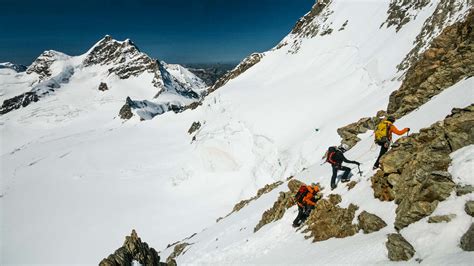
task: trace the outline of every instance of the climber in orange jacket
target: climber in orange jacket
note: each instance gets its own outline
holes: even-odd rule
[[[302,185],[299,189],[295,196],[295,200],[298,206],[298,214],[293,222],[293,226],[296,227],[300,226],[307,218],[310,214],[311,210],[315,208],[316,203],[319,198],[316,192],[319,192],[319,188],[317,185],[313,186]]]
[[[405,133],[410,131],[410,128],[406,128],[399,130],[394,124],[395,120],[394,116],[388,116],[387,119],[379,123],[375,131],[375,143],[381,147],[379,155],[375,163],[374,162],[373,170],[375,170],[379,167],[379,163],[380,159],[388,150],[390,146],[392,139],[392,132],[398,135],[402,135]]]

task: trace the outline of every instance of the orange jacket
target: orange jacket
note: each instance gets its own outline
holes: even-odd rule
[[[315,196],[316,196],[317,192],[311,186],[307,186],[308,191],[306,195],[302,200],[303,204],[299,202],[297,202],[298,205],[302,207],[305,205],[308,205],[315,206],[316,203],[313,201],[312,201]]]
[[[408,131],[409,129],[410,128],[405,128],[401,130],[398,129],[395,125],[391,124],[389,130],[388,136],[387,136],[390,141],[392,138],[392,133],[394,133],[398,135],[402,135]]]

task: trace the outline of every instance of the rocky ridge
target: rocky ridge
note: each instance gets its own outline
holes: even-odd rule
[[[253,53],[240,62],[236,67],[217,80],[207,91],[207,94],[209,94],[226,84],[229,80],[233,79],[240,75],[259,62],[263,58],[264,54],[260,53]]]
[[[474,105],[462,109],[453,109],[452,113],[443,120],[434,124],[428,128],[423,129],[418,133],[400,139],[394,144],[393,148],[382,157],[381,162],[382,168],[371,179],[375,197],[381,200],[393,200],[397,203],[395,226],[398,230],[429,215],[434,211],[438,204],[449,196],[456,186],[447,170],[451,161],[450,154],[463,147],[474,143]]]
[[[132,231],[131,235],[126,237],[124,244],[112,254],[102,260],[99,264],[101,266],[115,266],[132,265],[134,261],[138,262],[142,265],[159,266],[165,266],[169,264],[160,262],[160,258],[157,252],[154,248],[150,248],[146,242],[142,242],[138,236],[135,230]]]
[[[265,185],[265,186],[257,191],[257,195],[249,199],[243,200],[238,203],[234,206],[232,211],[224,217],[218,218],[216,222],[218,222],[222,219],[227,217],[231,215],[231,214],[240,210],[246,206],[251,202],[259,198],[264,194],[271,192],[271,191],[279,186],[284,183],[281,181],[279,181],[274,183]]]

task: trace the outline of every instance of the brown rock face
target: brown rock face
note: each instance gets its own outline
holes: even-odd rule
[[[177,265],[175,259],[176,258],[182,254],[185,248],[191,244],[184,242],[179,244],[178,244],[175,246],[173,251],[167,259],[166,261],[168,266],[172,266]]]
[[[473,30],[474,22],[474,11],[472,8],[470,13],[463,22],[458,22],[445,28],[440,35],[433,40],[429,49],[425,51],[421,58],[410,67],[407,72],[401,87],[391,94],[387,111],[396,117],[400,117],[412,111],[428,101],[443,90],[463,79],[474,75],[474,34]]]
[[[257,195],[249,199],[243,200],[236,204],[231,212],[224,217],[224,218],[227,217],[232,214],[232,213],[237,212],[250,203],[250,202],[255,200],[259,198],[264,194],[271,192],[274,189],[284,183],[281,181],[279,181],[274,183],[265,185],[265,186],[257,191]],[[220,218],[216,221],[219,222],[222,218]]]
[[[280,192],[280,196],[279,197],[272,207],[264,212],[261,219],[254,229],[254,232],[256,232],[260,229],[265,225],[278,220],[282,218],[287,209],[294,205],[295,204],[293,195],[295,194],[290,191],[288,192]]]
[[[448,215],[443,215],[433,216],[429,217],[428,222],[429,223],[434,223],[449,222],[457,216],[454,214],[450,214]]]
[[[341,196],[332,194],[328,199],[321,199],[317,202],[316,207],[311,213],[306,222],[307,227],[303,232],[305,233],[310,232],[309,238],[312,237],[314,242],[319,241],[323,241],[333,237],[338,238],[342,238],[354,235],[359,229],[358,224],[351,224],[355,216],[355,211],[359,208],[355,205],[351,204],[346,208],[342,208],[336,205],[341,201]]]
[[[350,147],[353,147],[361,139],[357,136],[370,130],[374,130],[375,128],[382,119],[384,112],[377,112],[382,116],[378,116],[369,118],[362,118],[358,121],[337,129],[337,132],[342,139],[342,143],[346,144]]]
[[[391,261],[406,261],[412,258],[415,253],[415,251],[412,245],[404,238],[399,234],[389,234],[388,236],[388,240],[386,243],[386,247],[388,251],[388,256]]]
[[[159,263],[160,258],[157,253],[155,249],[149,247],[147,243],[141,241],[136,232],[132,230],[131,236],[127,236],[123,246],[118,249],[113,253],[99,263],[100,266],[111,266],[128,265],[132,265],[132,261],[136,260],[143,265],[154,265],[152,266],[167,265],[164,263]]]
[[[460,241],[460,245],[463,250],[468,251],[474,251],[474,223],[472,223],[470,227],[467,231],[462,237]]]
[[[378,231],[388,225],[381,219],[381,218],[374,214],[369,213],[365,211],[364,211],[358,216],[359,226],[363,231],[366,234]]]
[[[465,212],[469,215],[474,217],[474,201],[467,201],[465,205]]]
[[[474,105],[461,109],[453,109],[452,113],[442,121],[434,124],[428,128],[423,129],[418,133],[401,139],[395,143],[393,149],[388,152],[381,160],[383,170],[378,171],[372,178],[372,186],[374,190],[374,196],[382,200],[394,200],[397,204],[395,227],[400,229],[431,214],[437,206],[438,202],[447,198],[454,189],[455,185],[447,171],[449,165],[451,161],[449,154],[463,147],[474,143]]]
[[[256,232],[265,225],[274,221],[276,221],[282,218],[287,209],[291,207],[296,204],[295,199],[294,201],[294,196],[302,184],[303,185],[305,184],[300,181],[295,179],[291,179],[288,183],[289,192],[281,192],[277,200],[272,207],[264,212],[261,219],[254,229],[254,232]]]

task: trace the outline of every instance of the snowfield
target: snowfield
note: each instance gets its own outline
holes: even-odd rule
[[[324,22],[336,29],[332,34],[303,40],[297,53],[289,53],[290,45],[266,52],[260,62],[204,99],[200,107],[177,114],[169,112],[143,122],[136,116],[126,121],[119,119],[118,113],[128,95],[134,100],[152,99],[157,92],[150,84],[153,78],[151,72],[123,80],[109,74],[104,66],[80,67],[81,57],[74,57],[54,64],[70,63],[76,72],[54,92],[36,103],[0,116],[1,220],[1,265],[36,264],[95,264],[122,245],[125,236],[135,229],[143,241],[158,250],[163,260],[173,251],[165,246],[196,233],[185,253],[177,259],[178,264],[390,264],[385,246],[386,234],[393,232],[396,204],[375,200],[370,182],[371,168],[378,154],[370,132],[360,136],[362,140],[346,154],[348,158],[362,162],[363,176],[353,175],[359,183],[350,191],[341,185],[334,191],[342,196],[341,207],[353,203],[360,207],[356,215],[365,210],[381,217],[389,225],[378,232],[313,243],[290,226],[298,210],[294,207],[289,209],[281,220],[267,225],[254,234],[253,229],[264,211],[272,206],[280,191],[287,191],[286,183],[216,224],[216,219],[229,213],[236,202],[254,196],[259,188],[292,175],[304,182],[320,182],[328,188],[332,169],[319,163],[327,147],[341,142],[336,129],[386,108],[390,93],[400,87],[402,74],[395,68],[410,50],[424,22],[434,11],[436,1],[424,8],[397,33],[394,28],[379,27],[386,19],[389,5],[387,1],[334,1],[330,6],[334,13]],[[455,244],[473,220],[463,212],[465,200],[473,199],[471,195],[452,197],[439,205],[435,214],[456,213],[457,217],[449,224],[429,224],[423,219],[400,232],[418,250],[411,262],[418,258],[430,264],[472,264],[474,254],[461,251]],[[416,110],[395,122],[398,128],[409,127],[414,132],[444,118],[455,107],[466,107],[474,102],[474,78],[468,78],[450,87]],[[0,101],[27,91],[26,85],[34,83],[37,74],[16,73],[8,69],[0,69]],[[473,146],[454,152],[451,174],[466,184],[473,184],[472,159]],[[103,92],[97,90],[98,84],[106,79],[110,90]],[[202,127],[190,136],[187,131],[198,120]],[[67,66],[52,65],[55,76]],[[169,67],[170,74],[187,73],[179,68]],[[344,30],[336,31],[347,19],[348,23]],[[463,16],[452,13],[453,22]],[[196,80],[183,77],[183,81],[191,83]],[[283,41],[293,41],[291,33]]]

